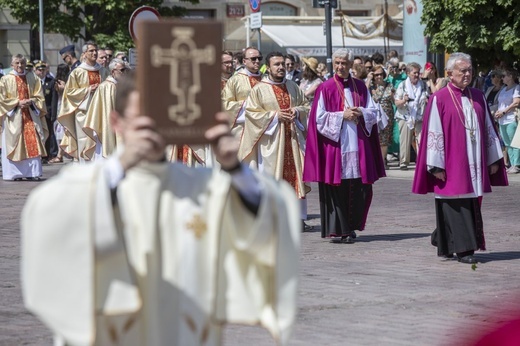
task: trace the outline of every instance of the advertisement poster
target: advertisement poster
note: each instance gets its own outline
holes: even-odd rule
[[[425,65],[427,57],[427,49],[426,38],[424,35],[424,30],[425,26],[420,23],[423,9],[422,0],[404,0],[403,23],[403,52],[404,54],[403,61],[407,63],[411,62],[415,62],[423,66]]]

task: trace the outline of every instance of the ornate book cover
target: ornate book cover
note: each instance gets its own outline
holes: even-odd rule
[[[140,95],[141,112],[155,119],[158,131],[169,144],[202,144],[207,142],[204,137],[204,131],[216,124],[214,115],[221,110],[220,85],[222,38],[222,23],[212,20],[162,20],[160,21],[142,21],[139,26],[137,82]]]

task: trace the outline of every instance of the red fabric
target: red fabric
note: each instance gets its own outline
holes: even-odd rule
[[[27,154],[27,158],[32,158],[40,156],[36,130],[35,125],[32,119],[29,109],[25,108],[26,109],[22,109],[22,135]],[[27,85],[26,76],[16,76],[17,89],[19,100],[29,99],[29,90]]]

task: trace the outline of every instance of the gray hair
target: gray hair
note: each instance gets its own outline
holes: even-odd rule
[[[96,43],[92,41],[87,41],[82,47],[82,53],[83,53],[87,52],[88,48],[88,46],[92,46],[96,48],[97,51],[98,49],[98,47]]]
[[[394,65],[398,67],[399,67],[399,59],[397,57],[393,57],[388,60],[388,64],[392,65],[392,66]]]
[[[471,65],[471,56],[467,54],[459,52],[455,52],[457,53],[452,53],[447,61],[445,70],[449,71],[453,71],[454,68],[457,61],[466,61],[470,63]]]
[[[24,55],[20,54],[15,54],[17,55],[13,55],[11,61],[12,62],[16,59],[20,60],[21,61],[25,61],[23,62],[27,63],[27,60]]]
[[[406,73],[408,73],[412,71],[414,69],[418,69],[420,72],[421,68],[421,65],[415,62],[411,62],[406,65]]]
[[[125,63],[122,59],[117,58],[113,58],[115,59],[112,59],[108,67],[110,72],[111,72],[115,69],[118,64],[120,64],[126,68],[127,67]]]
[[[353,54],[351,50],[345,48],[342,48],[338,49],[333,53],[332,58],[333,60],[337,58],[344,59],[351,61],[353,60]]]

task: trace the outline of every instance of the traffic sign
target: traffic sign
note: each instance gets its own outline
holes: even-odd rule
[[[256,12],[258,13],[251,13],[250,16],[250,29],[260,29],[262,26],[262,13],[260,12]]]
[[[137,49],[135,48],[130,48],[129,51],[128,58],[130,66],[134,69],[137,67],[138,62],[138,58]]]
[[[261,0],[249,0],[250,7],[252,12],[259,12],[260,10]]]
[[[141,6],[134,11],[131,16],[129,22],[129,31],[132,38],[134,42],[138,42],[137,31],[137,25],[139,21],[145,20],[149,20],[158,21],[160,17],[159,12],[155,8],[148,6]]]

